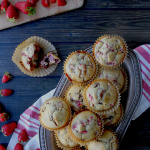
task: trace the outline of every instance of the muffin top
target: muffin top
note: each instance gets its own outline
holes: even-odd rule
[[[69,88],[69,89],[66,94],[66,99],[67,101],[74,110],[79,110],[83,108],[84,107],[83,100],[83,91],[85,86],[77,85],[79,84],[75,84],[73,85]]]
[[[103,36],[99,38],[95,44],[93,49],[94,55],[96,59],[99,64],[105,67],[111,67],[116,66],[122,62],[126,54],[126,47],[123,40],[120,38],[116,36],[112,36],[106,35],[107,36]]]
[[[106,110],[114,106],[116,101],[118,100],[118,93],[116,87],[109,81],[105,79],[96,79],[98,80],[94,80],[91,85],[87,86],[87,87],[84,92],[85,92],[84,95],[85,95],[85,99],[87,106],[93,110],[99,111]]]
[[[115,68],[111,69],[103,68],[101,67],[98,74],[97,78],[100,79],[101,78],[105,78],[111,81],[117,86],[119,90],[121,90],[124,84],[124,77],[120,68]]]
[[[58,138],[61,143],[65,146],[70,147],[75,147],[80,145],[76,143],[70,138],[70,136],[68,134],[68,126],[65,127],[57,131],[56,132]]]
[[[104,143],[102,142],[94,141],[90,143],[87,145],[88,150],[107,150],[105,147]],[[110,150],[111,150],[111,149],[110,148]]]
[[[38,67],[39,63],[40,62],[42,57],[43,57],[43,50],[35,43],[30,43],[29,45],[22,50],[21,56],[22,62],[24,66],[27,70],[31,70],[29,71],[36,69],[34,68]]]
[[[40,111],[40,121],[43,126],[49,129],[57,129],[62,127],[65,126],[69,119],[70,115],[70,109],[68,104],[60,98],[56,97],[54,97],[48,100],[41,106]]]
[[[68,57],[65,63],[64,68],[66,76],[72,81],[74,81],[80,83],[85,82],[91,79],[93,76],[96,70],[96,65],[93,58],[92,57],[92,56],[85,52],[79,51],[74,53],[73,53],[69,56]]]
[[[102,142],[105,146],[106,150],[117,150],[117,146],[118,142],[117,144],[118,141],[116,137],[113,132],[109,131],[110,130],[105,130],[102,136],[98,138],[98,141]]]
[[[115,111],[105,115],[103,115],[104,123],[106,125],[113,125],[119,121],[122,115],[122,110],[121,106],[122,108],[121,104]]]
[[[71,122],[71,130],[73,135],[80,141],[89,141],[97,137],[101,131],[102,126],[102,122],[100,118],[92,112],[88,111],[83,111],[81,112],[75,116]]]

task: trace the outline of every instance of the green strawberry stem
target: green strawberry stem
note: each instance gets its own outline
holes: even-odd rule
[[[14,17],[12,18],[7,19],[8,22],[13,22],[15,25],[15,18]]]
[[[0,90],[0,94],[2,98],[3,96],[1,92],[3,90]]]
[[[24,10],[28,11],[28,15],[31,16],[31,15],[35,15],[36,11],[35,8],[31,7],[26,7],[29,8]]]

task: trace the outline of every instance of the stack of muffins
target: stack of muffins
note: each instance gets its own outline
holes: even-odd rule
[[[77,149],[100,150],[117,150],[118,146],[118,142],[117,138],[115,134],[112,130],[121,120],[123,115],[123,109],[120,103],[121,93],[125,92],[127,88],[127,77],[126,73],[120,66],[125,59],[127,54],[127,47],[125,41],[121,37],[117,36],[104,35],[98,38],[93,47],[93,55],[91,55],[85,51],[77,51],[70,54],[66,60],[64,64],[64,72],[66,76],[72,83],[70,87],[67,90],[63,98],[57,97],[53,97],[45,102],[41,107],[39,116],[41,124],[47,129],[55,132],[56,142],[58,146],[63,149]]]

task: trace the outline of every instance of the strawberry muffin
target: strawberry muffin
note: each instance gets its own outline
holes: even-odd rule
[[[79,83],[83,83],[89,81],[93,77],[96,72],[96,64],[92,56],[86,52],[84,51],[77,51],[69,55],[66,61],[65,62],[64,67],[64,71],[69,80],[75,82]]]
[[[75,84],[71,86],[70,87],[67,91],[66,94],[66,99],[67,101],[73,109],[73,110],[77,111],[81,110],[84,106],[83,94],[84,88],[85,86],[80,85],[76,84]]]
[[[114,86],[109,80],[105,79],[98,79],[96,80],[95,80],[85,88],[84,92],[84,96],[85,104],[89,109],[99,114],[106,114],[110,112],[112,112],[118,108],[120,100],[120,95],[118,91],[117,87]]]
[[[93,112],[86,110],[84,111],[83,111],[78,114],[73,118],[71,122],[70,129],[69,133],[73,140],[80,144],[80,145],[84,145],[90,141],[94,139],[99,135],[102,133],[103,129],[103,122],[100,117],[93,113]]]
[[[39,45],[35,43],[30,43],[29,45],[25,47],[22,51],[21,56],[22,63],[25,68],[30,71],[32,71],[36,68],[39,67],[40,62],[43,57],[43,49],[39,47]]]
[[[117,86],[119,91],[123,88],[125,81],[123,74],[120,68],[115,68],[111,69],[103,68],[101,67],[98,74],[97,79],[103,79],[103,78],[107,79],[111,81]]]
[[[93,50],[93,54],[97,62],[103,67],[111,68],[119,66],[122,63],[126,56],[127,52],[127,47],[125,42],[121,37],[117,36],[116,36],[104,35],[106,36],[99,37],[95,44],[94,43]]]
[[[52,98],[48,100],[41,106],[40,111],[39,117],[40,121],[44,128],[45,127],[47,129],[52,130],[56,130],[61,128],[67,125],[68,122],[70,117],[70,107],[67,103],[66,101],[65,101],[61,98],[56,97],[52,97]]]
[[[57,143],[58,146],[62,148],[74,148],[80,145],[76,143],[75,143],[68,134],[68,126],[65,127],[59,130],[55,131],[55,135]]]

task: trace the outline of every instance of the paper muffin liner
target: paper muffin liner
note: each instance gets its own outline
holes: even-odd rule
[[[85,89],[85,85],[74,83],[72,83],[65,92],[64,97],[64,98],[67,102],[67,94],[70,89],[73,85],[78,85],[80,87],[84,87]],[[84,98],[83,100],[83,105],[84,105],[81,109],[77,109],[74,107],[70,106],[73,110],[73,111],[77,112],[86,108],[85,107]],[[84,90],[84,89],[83,88],[83,90]],[[83,96],[83,95],[82,94],[82,96]]]
[[[126,92],[126,91],[128,87],[128,77],[126,71],[122,68],[120,68],[122,73],[124,77],[124,81],[125,79],[124,84],[121,90],[120,89],[121,94],[125,92]]]
[[[99,115],[94,113],[97,117],[99,117],[101,121],[100,132],[99,133],[95,138],[88,141],[83,141],[79,139],[79,138],[75,136],[71,129],[71,123],[75,116],[84,111],[89,111],[93,113],[92,111],[88,109],[83,109],[77,112],[75,112],[75,113],[72,117],[72,119],[70,123],[69,124],[68,130],[69,132],[68,133],[73,141],[77,143],[81,146],[84,146],[90,142],[90,141],[95,140],[96,140],[97,137],[101,137],[104,131],[104,123],[103,118]]]
[[[61,129],[68,125],[72,118],[72,116],[70,106],[66,101],[67,100],[62,99],[64,98],[58,97],[51,97],[51,98],[47,100],[43,103],[41,107],[46,103],[50,101],[51,99],[58,98],[65,102],[67,105],[69,109],[69,118],[67,122],[66,121],[66,125],[65,123],[62,127],[54,128],[56,129],[48,127],[43,124],[41,120],[41,114],[39,114],[39,120],[42,126],[46,129],[50,131],[53,131]],[[41,109],[41,108],[40,107],[40,109]],[[65,116],[64,115],[64,117],[65,117]]]
[[[120,106],[119,106],[121,110],[121,114],[116,123],[112,124],[113,123],[106,124],[104,123],[105,126],[110,127],[110,126],[113,127],[117,127],[121,121],[124,115],[124,110],[122,104],[120,102]],[[104,118],[106,117],[101,116]]]
[[[66,76],[69,80],[70,81],[74,84],[75,83],[83,85],[87,85],[88,84],[96,78],[98,71],[98,64],[97,64],[95,59],[92,55],[87,52],[83,50],[80,50],[73,52],[70,54],[69,54],[64,63],[63,69]],[[88,80],[84,82],[78,82],[71,79],[68,75],[66,71],[65,67],[67,63],[67,62],[71,56],[77,53],[81,53],[79,52],[84,53],[90,56],[91,56],[95,64],[95,71],[92,77]]]
[[[96,41],[93,46],[93,51],[92,49],[93,55],[97,63],[102,67],[110,69],[113,68],[119,67],[127,57],[128,49],[128,47],[126,43],[125,38],[124,40],[121,36],[117,35],[113,35],[105,34],[104,35],[99,37]],[[125,50],[125,54],[123,59],[121,60],[123,61],[119,61],[121,62],[113,66],[105,66],[101,64],[96,60],[94,52],[95,47],[98,41],[103,38],[107,36],[110,36],[118,38],[123,42]]]
[[[97,113],[99,115],[103,115],[108,114],[115,111],[119,106],[120,104],[121,96],[117,86],[113,83],[107,79],[97,79],[95,80],[86,86],[84,92],[83,97],[84,95],[85,104],[87,108],[95,113]],[[109,82],[116,88],[117,92],[117,99],[114,105],[108,109],[104,110],[100,110],[102,111],[93,109],[89,106],[88,100],[86,98],[86,92],[90,85],[94,83],[95,82],[97,81],[108,81]]]
[[[18,45],[13,54],[12,59],[12,60],[23,73],[33,77],[42,77],[48,75],[54,71],[56,69],[57,65],[57,64],[50,65],[47,69],[39,67],[35,69],[32,71],[30,71],[26,69],[25,68],[21,62],[22,62],[21,59],[21,53],[23,49],[31,43],[36,43],[43,49],[44,53],[45,56],[48,52],[52,52],[54,55],[58,56],[57,52],[55,48],[51,43],[44,39],[40,37],[36,36],[32,36],[26,40],[19,45]]]
[[[62,149],[64,150],[68,149],[69,150],[75,149],[79,149],[80,145],[73,147],[66,146],[62,144],[58,137],[57,131],[54,131],[55,138],[57,146]]]

